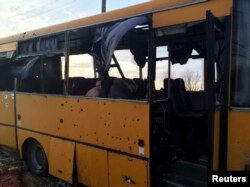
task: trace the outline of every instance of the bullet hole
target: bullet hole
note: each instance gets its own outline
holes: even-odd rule
[[[65,104],[61,104],[62,108],[64,105]]]
[[[81,134],[79,137],[82,138]]]
[[[125,128],[126,126],[124,123],[123,127]]]
[[[96,132],[93,133],[96,135]]]
[[[60,119],[60,123],[63,123],[64,122],[62,118]]]
[[[129,146],[129,150],[132,150],[132,146]]]
[[[80,112],[84,111],[83,110],[83,108],[80,108]]]
[[[138,139],[138,146],[143,147],[144,147],[145,143],[144,145],[144,140],[140,139]]]
[[[137,121],[138,122],[141,120],[138,118]]]
[[[58,173],[63,173],[63,171],[62,170],[58,170]]]
[[[17,116],[18,121],[19,120],[21,120],[21,115],[19,113]]]

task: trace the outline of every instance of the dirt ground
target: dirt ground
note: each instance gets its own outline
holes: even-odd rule
[[[50,176],[38,176],[28,171],[26,166],[24,162],[19,159],[17,154],[15,151],[8,149],[4,147],[0,147],[0,187],[69,187],[71,186]]]

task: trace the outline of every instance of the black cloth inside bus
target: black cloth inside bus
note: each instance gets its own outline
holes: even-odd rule
[[[55,52],[60,50],[64,48],[64,42],[63,44],[59,42],[59,38],[62,38],[62,35],[58,35],[60,36],[47,37],[45,38],[35,39],[27,41],[20,42],[18,45],[19,45],[19,54],[25,55],[26,54],[30,54],[42,52]]]
[[[15,77],[19,79],[19,80],[24,79],[27,77],[35,63],[37,62],[38,58],[39,57],[27,57],[25,58],[17,59],[11,62],[5,64],[1,67],[0,74],[0,90],[5,90],[10,91],[14,89],[14,79]]]
[[[10,91],[14,89],[14,78],[18,79],[20,83],[20,91],[26,91],[42,93],[44,92],[51,93],[57,93],[62,90],[57,86],[61,86],[57,83],[61,81],[60,56],[56,55],[54,56],[41,56],[29,57],[19,58],[1,67],[0,74],[0,90],[6,90]]]
[[[92,54],[94,58],[94,63],[95,63],[99,73],[100,77],[103,78],[107,77],[112,57],[113,54],[119,42],[126,33],[127,33],[136,26],[147,23],[147,17],[143,16],[141,17],[137,17],[131,18],[121,22],[118,22],[113,25],[109,26],[105,26],[97,29],[95,35],[94,43],[92,47]],[[142,64],[141,62],[138,63]]]

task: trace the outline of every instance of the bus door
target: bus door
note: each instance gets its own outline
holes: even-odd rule
[[[226,165],[227,145],[227,133],[228,103],[229,69],[230,40],[231,21],[230,17],[225,17],[222,21],[217,18],[209,11],[207,11],[206,16],[206,49],[205,72],[205,82],[206,100],[208,112],[208,153],[208,171],[212,171],[221,169],[225,169]]]

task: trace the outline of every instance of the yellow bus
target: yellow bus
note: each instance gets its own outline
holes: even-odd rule
[[[153,0],[148,2],[41,29],[31,31],[0,39],[0,144],[17,149],[21,158],[26,161],[30,170],[37,174],[50,174],[69,183],[77,182],[89,186],[97,187],[148,186],[154,187],[169,186],[206,186],[207,171],[245,170],[249,168],[250,154],[250,141],[248,133],[250,129],[248,125],[250,101],[248,94],[250,90],[249,81],[249,59],[248,55],[249,41],[249,8],[250,4],[248,0],[164,0]],[[187,66],[193,71],[186,78],[179,69]],[[192,82],[193,72],[197,71],[200,77],[198,81]],[[188,89],[187,85],[195,84],[201,85],[199,89]]]

